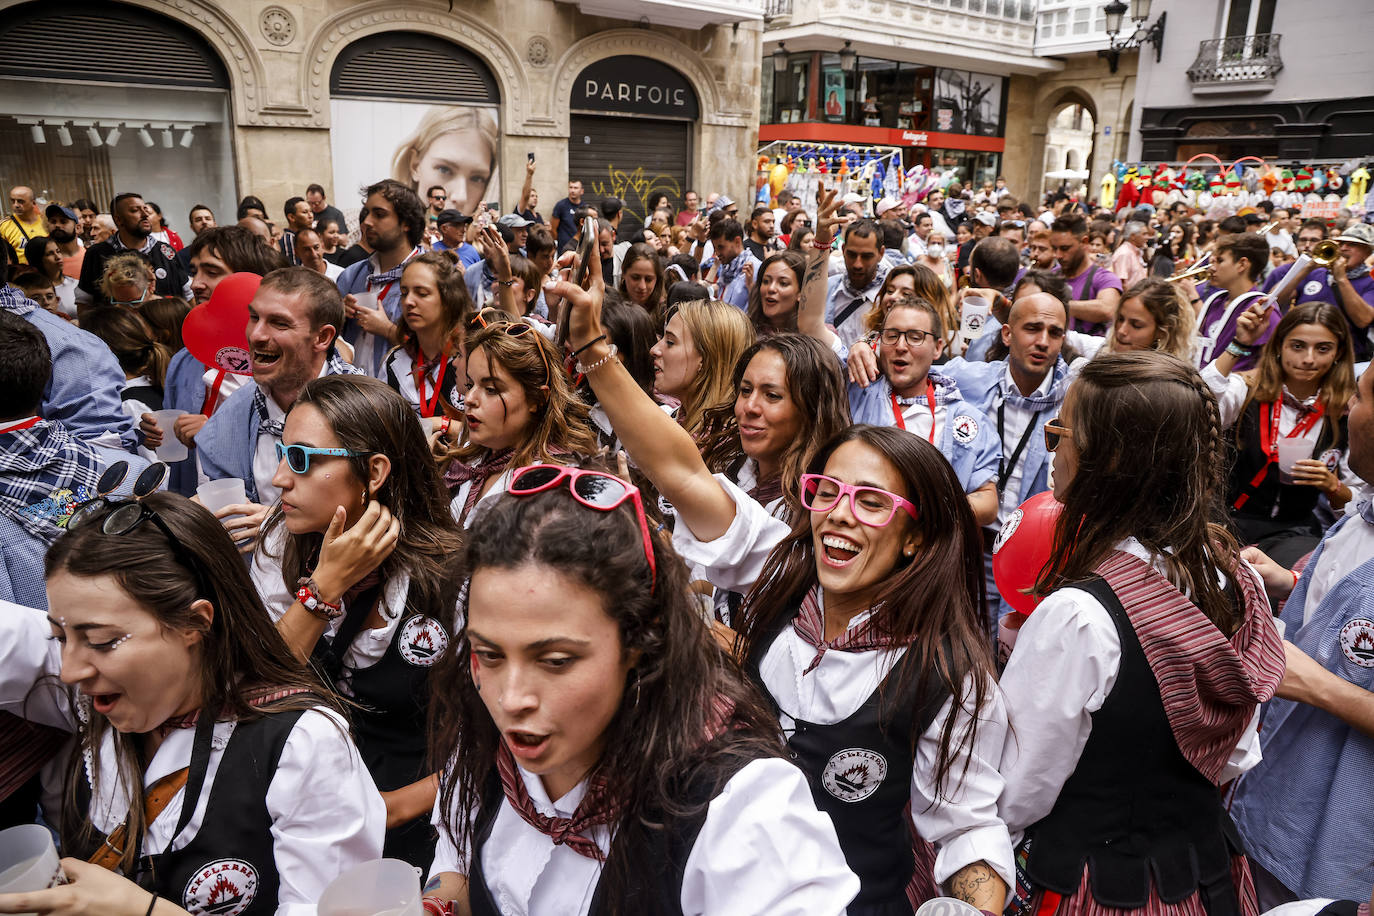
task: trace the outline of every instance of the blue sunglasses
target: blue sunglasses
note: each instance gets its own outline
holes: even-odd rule
[[[313,456],[344,457],[356,457],[368,454],[362,451],[340,448],[321,448],[298,445],[286,445],[280,442],[274,443],[279,461],[285,459],[289,468],[295,473],[303,474],[308,473]]]

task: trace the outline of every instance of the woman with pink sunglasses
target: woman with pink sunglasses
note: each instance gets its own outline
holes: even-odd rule
[[[989,912],[1001,912],[1014,879],[1010,840],[995,806],[1004,784],[997,770],[1008,723],[976,609],[982,603],[981,538],[957,477],[935,447],[899,430],[860,426],[848,428],[819,448],[800,479],[801,502],[810,519],[790,531],[723,475],[711,475],[689,436],[658,410],[600,340],[600,281],[594,276],[591,291],[563,282],[554,289],[571,302],[570,343],[582,349],[583,370],[633,461],[676,508],[674,545],[686,562],[703,567],[716,587],[747,593],[732,646],[748,672],[769,698],[794,756],[811,777],[815,803],[834,820],[847,861],[862,883],[849,914],[909,914],[917,897],[936,894],[931,877],[953,895]]]

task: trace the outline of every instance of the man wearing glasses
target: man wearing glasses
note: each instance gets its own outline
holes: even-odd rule
[[[337,222],[339,232],[346,236],[349,231],[343,213],[338,209],[327,203],[324,187],[317,183],[311,183],[307,189],[305,198],[314,216],[312,227],[318,231],[322,231],[324,223],[332,219]]]

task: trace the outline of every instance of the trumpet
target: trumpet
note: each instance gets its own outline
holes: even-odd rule
[[[1204,254],[1195,265],[1190,268],[1177,272],[1167,278],[1167,282],[1173,282],[1211,274],[1212,268],[1210,264],[1210,252]]]
[[[1339,247],[1336,241],[1327,239],[1319,242],[1315,245],[1310,255],[1312,262],[1318,266],[1325,268],[1329,268],[1340,255]]]

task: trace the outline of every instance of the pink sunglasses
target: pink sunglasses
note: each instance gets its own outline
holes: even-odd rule
[[[850,501],[850,509],[857,520],[870,527],[884,527],[890,523],[899,509],[906,511],[914,521],[919,519],[919,513],[915,505],[897,494],[874,487],[852,485],[822,474],[804,474],[801,478],[801,501],[805,508],[814,512],[827,512],[833,510],[847,496]]]

